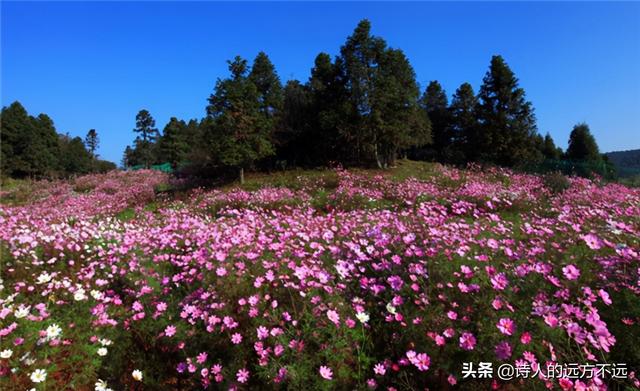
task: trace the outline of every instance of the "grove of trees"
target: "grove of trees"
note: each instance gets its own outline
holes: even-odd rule
[[[103,172],[115,169],[116,165],[110,162],[98,159],[96,152],[99,141],[97,132],[93,128],[87,133],[86,142],[81,138],[57,133],[52,119],[44,113],[35,117],[30,115],[18,101],[2,108],[0,116],[0,142],[1,146],[0,163],[1,174],[5,177],[21,177],[40,178],[61,177],[92,172]]]
[[[246,168],[316,167],[335,164],[388,168],[400,157],[462,165],[472,162],[522,168],[533,167],[545,162],[565,160],[606,164],[586,124],[577,124],[570,136],[568,152],[563,153],[548,133],[543,137],[538,131],[533,107],[514,73],[501,56],[493,56],[477,94],[469,83],[460,84],[449,101],[446,91],[437,80],[430,81],[423,92],[417,82],[415,71],[402,50],[389,47],[384,39],[371,34],[370,21],[362,20],[340,48],[339,54],[332,59],[328,53],[317,54],[308,81],[290,80],[283,86],[275,67],[266,53],[260,51],[251,64],[238,56],[229,62],[229,76],[218,79],[206,105],[204,118],[187,121],[172,117],[160,133],[150,112],[144,109],[136,115],[134,143],[125,149],[122,163],[125,168],[146,168],[169,162],[173,168],[191,168],[193,172],[206,173],[219,168],[234,169],[242,182]],[[96,155],[99,139],[94,129],[90,130],[85,141],[58,135],[50,118],[43,114],[37,117],[30,117],[18,102],[2,110],[2,169],[7,175],[26,176],[88,172],[102,166]]]
[[[139,134],[133,146],[127,147],[123,161],[126,166],[146,166],[168,162],[174,167],[226,167],[236,169],[241,181],[245,169],[252,167],[264,168],[311,167],[334,164],[388,167],[400,156],[460,165],[475,162],[513,167],[530,167],[549,160],[601,161],[602,157],[585,124],[577,125],[571,137],[569,149],[565,155],[548,133],[544,137],[538,133],[533,107],[512,70],[501,56],[493,56],[477,95],[469,83],[464,83],[454,92],[450,103],[445,91],[437,80],[433,80],[421,91],[413,68],[402,50],[389,47],[383,38],[371,35],[371,24],[363,19],[347,39],[334,59],[327,53],[318,53],[308,81],[288,80],[284,86],[267,54],[260,52],[251,65],[239,56],[229,62],[229,77],[218,79],[206,107],[206,118],[187,122],[172,117],[160,136],[153,128],[154,121],[145,109],[139,112],[135,131]]]

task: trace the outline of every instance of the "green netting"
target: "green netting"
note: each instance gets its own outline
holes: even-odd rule
[[[533,167],[529,167],[529,171],[538,173],[555,172],[560,172],[566,175],[574,175],[586,177],[590,177],[595,174],[607,178],[615,175],[615,169],[604,161],[582,161],[560,160],[545,160],[545,161]]]
[[[168,173],[172,173],[173,169],[171,164],[167,162],[164,163],[150,166],[150,169],[156,170]],[[137,165],[130,167],[130,169],[135,171],[138,170],[143,169],[146,167],[143,165]]]

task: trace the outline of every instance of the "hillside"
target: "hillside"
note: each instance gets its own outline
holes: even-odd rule
[[[640,149],[634,149],[636,150],[617,151],[604,153],[615,166],[620,177],[628,177],[636,175],[640,175]]]
[[[91,175],[65,181],[19,182],[0,193],[9,203],[0,206],[0,349],[0,389],[30,389],[37,380],[39,389],[97,389],[149,390],[254,389],[451,389],[490,389],[493,382],[503,389],[569,389],[567,380],[531,378],[513,388],[501,381],[465,376],[462,363],[489,362],[494,368],[519,361],[530,370],[547,362],[596,364],[623,363],[634,369],[640,362],[640,297],[637,284],[640,246],[640,189],[586,179],[528,175],[499,168],[461,170],[436,164],[402,161],[392,170],[317,170],[248,175],[244,186],[169,191],[183,185],[163,172],[145,170]],[[612,389],[639,386],[637,378],[614,379],[596,379]],[[584,378],[581,383],[596,390],[596,380]]]

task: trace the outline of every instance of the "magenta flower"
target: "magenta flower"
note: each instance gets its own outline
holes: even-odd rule
[[[247,369],[243,368],[239,370],[238,371],[236,375],[237,381],[244,384],[245,383],[248,381],[250,373]]]
[[[460,347],[465,350],[473,350],[476,344],[476,339],[475,337],[472,333],[466,332],[461,335],[459,339]]]
[[[562,268],[563,273],[566,279],[570,280],[574,280],[578,279],[580,275],[580,271],[576,266],[571,264]]]
[[[597,250],[601,248],[601,242],[599,237],[595,235],[590,233],[581,237],[585,242],[589,248],[593,250]]]
[[[331,322],[332,322],[337,326],[339,326],[339,322],[340,318],[338,313],[336,311],[332,310],[328,310],[327,312],[327,316]]]
[[[231,338],[232,343],[237,345],[237,344],[241,343],[243,338],[241,334],[237,333],[234,333]]]
[[[331,369],[329,367],[325,366],[321,366],[319,369],[319,374],[320,372],[321,377],[327,380],[332,380],[333,373]]]
[[[170,325],[166,327],[164,332],[167,337],[171,337],[176,334],[176,327],[172,325]]]
[[[505,341],[501,341],[495,348],[495,352],[498,359],[502,360],[506,360],[511,357],[512,353],[512,349],[511,345],[507,342]]]
[[[512,319],[508,318],[501,318],[498,323],[497,327],[500,331],[502,333],[509,336],[513,335],[513,334],[515,330],[515,324]]]
[[[374,367],[374,373],[381,376],[385,375],[386,371],[385,365],[381,363],[377,363]]]

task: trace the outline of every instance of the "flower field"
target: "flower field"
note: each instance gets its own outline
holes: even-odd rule
[[[148,171],[114,172],[66,181],[38,183],[25,200],[0,205],[0,390],[78,390],[249,389],[524,389],[616,389],[640,387],[640,190],[573,177],[561,190],[542,177],[519,174],[504,170],[454,169],[435,165],[428,174],[405,178],[339,169],[322,176],[296,178],[285,184],[261,186],[255,189],[193,190],[172,197],[155,190],[172,185],[166,174]],[[627,379],[547,377],[548,364],[626,363]],[[503,363],[530,368],[533,375],[511,381],[462,375],[463,363],[491,362],[494,369]],[[12,191],[3,191],[2,199],[14,199]]]

